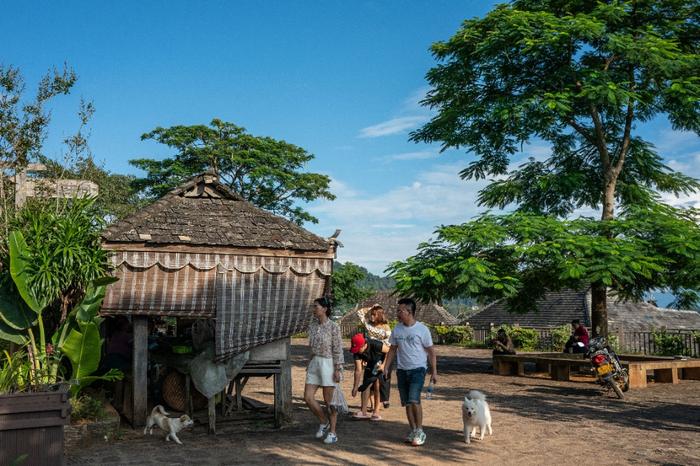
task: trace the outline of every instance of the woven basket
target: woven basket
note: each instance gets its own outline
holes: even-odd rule
[[[186,412],[186,396],[185,383],[186,379],[184,375],[179,372],[173,370],[164,378],[162,386],[162,393],[163,399],[168,406],[175,411]],[[194,409],[197,410],[204,408],[207,404],[207,399],[191,384],[190,389]]]

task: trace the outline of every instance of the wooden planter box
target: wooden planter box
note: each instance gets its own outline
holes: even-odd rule
[[[0,396],[0,465],[9,465],[22,456],[27,455],[26,459],[18,464],[27,465],[64,465],[63,451],[64,441],[64,426],[70,422],[70,405],[67,391],[52,392],[24,393]]]

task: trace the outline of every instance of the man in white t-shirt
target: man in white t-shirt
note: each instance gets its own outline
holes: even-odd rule
[[[397,360],[397,385],[400,393],[401,403],[406,409],[406,414],[411,430],[406,441],[415,446],[419,446],[425,444],[426,436],[422,427],[422,419],[421,394],[427,370],[429,357],[431,370],[431,383],[437,383],[437,371],[436,356],[430,331],[423,323],[416,321],[415,316],[416,302],[409,298],[403,298],[398,301],[397,317],[399,322],[394,329],[389,340],[390,348],[385,360],[385,366],[389,378],[391,369],[391,364],[395,356]]]

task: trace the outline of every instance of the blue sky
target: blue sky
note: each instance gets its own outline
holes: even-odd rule
[[[91,128],[90,146],[96,158],[112,172],[140,174],[127,163],[130,158],[166,156],[169,151],[152,142],[140,142],[140,135],[158,126],[208,123],[214,116],[246,127],[252,134],[272,136],[301,146],[317,156],[308,169],[330,175],[336,202],[316,202],[308,206],[321,222],[306,227],[325,237],[342,228],[339,260],[355,262],[380,275],[388,263],[412,255],[418,243],[428,239],[437,225],[465,221],[481,211],[473,202],[483,183],[461,181],[456,174],[468,161],[470,155],[453,151],[438,155],[437,147],[407,142],[407,133],[429,119],[429,112],[417,104],[426,89],[425,74],[434,63],[428,49],[431,43],[449,38],[464,19],[485,14],[494,4],[490,2],[433,0],[429,1],[349,1],[184,2],[180,1],[116,2],[5,2],[0,20],[0,63],[20,67],[31,91],[42,74],[66,61],[80,76],[72,96],[58,98],[52,108],[53,122],[44,152],[54,158],[62,158],[61,140],[77,128],[76,112],[80,96],[94,101],[96,112]],[[700,139],[693,134],[673,132],[662,119],[636,129],[657,144],[670,166],[700,178]],[[545,157],[548,148],[534,141],[520,156]],[[695,196],[671,202],[700,206],[700,196]]]

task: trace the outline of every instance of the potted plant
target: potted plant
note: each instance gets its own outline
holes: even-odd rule
[[[18,228],[8,235],[8,261],[0,278],[0,338],[11,342],[19,348],[12,354],[5,352],[0,377],[0,447],[0,464],[9,464],[23,457],[28,464],[60,464],[63,460],[63,426],[69,422],[69,396],[76,396],[81,389],[97,379],[115,380],[123,375],[115,369],[99,377],[94,375],[99,366],[102,344],[99,311],[107,286],[117,279],[106,276],[106,256],[100,251],[89,213],[92,201],[74,200],[67,210],[47,216],[44,210],[33,213],[34,219],[27,228],[32,244],[28,245],[24,234]],[[94,254],[84,254],[92,249]]]

